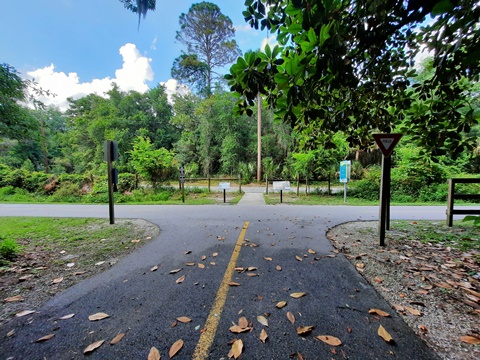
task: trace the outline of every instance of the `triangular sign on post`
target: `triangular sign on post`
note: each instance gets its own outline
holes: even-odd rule
[[[402,136],[402,134],[373,134],[373,136],[377,144],[385,157],[389,157],[395,147],[399,141]]]

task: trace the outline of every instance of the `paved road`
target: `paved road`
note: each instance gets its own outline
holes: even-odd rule
[[[88,357],[92,359],[146,359],[151,346],[158,348],[163,358],[167,358],[170,345],[183,338],[184,346],[175,359],[227,359],[231,339],[243,339],[244,349],[240,359],[289,359],[292,354],[301,353],[305,359],[430,359],[436,358],[342,255],[331,258],[333,248],[324,235],[331,226],[348,221],[378,219],[378,207],[262,205],[168,206],[115,206],[116,216],[120,218],[142,218],[157,224],[162,231],[158,237],[105,272],[82,282],[55,297],[33,315],[11,321],[0,329],[0,359],[82,359],[84,347],[98,340],[110,340],[119,333],[125,332],[126,336],[116,345],[104,344]],[[108,207],[93,205],[38,205],[0,204],[0,216],[108,217]],[[391,213],[392,219],[445,219],[445,207],[393,207]],[[234,335],[228,330],[242,315],[252,322],[253,331]],[[342,339],[342,346],[334,348],[315,339],[316,335],[331,335]],[[396,342],[389,345],[376,334],[381,323]],[[371,307],[391,312],[393,317],[378,319],[367,313]],[[88,315],[105,311],[111,318],[94,322],[87,321]],[[314,326],[312,333],[302,337],[295,333],[299,326]],[[234,271],[236,267],[255,267],[253,278],[245,272]],[[190,317],[193,322],[171,325],[180,315]],[[32,341],[54,332],[55,337],[41,344]],[[269,326],[263,326],[256,320],[259,315],[267,315]],[[264,345],[258,338],[262,329],[270,336]],[[288,310],[295,315],[296,323],[291,325],[286,316]],[[75,312],[75,317],[68,320],[56,320],[61,316]],[[289,296],[297,291],[307,295],[297,300]],[[275,303],[286,300],[287,306],[277,310]],[[14,328],[17,335],[7,338],[6,334]],[[183,274],[186,278],[181,284],[175,281]],[[154,264],[160,268],[154,272],[149,271]],[[172,269],[183,269],[175,274],[169,274]],[[228,286],[232,280],[241,286]],[[195,262],[196,266],[187,266],[187,262]],[[316,254],[308,253],[309,248],[315,250]]]

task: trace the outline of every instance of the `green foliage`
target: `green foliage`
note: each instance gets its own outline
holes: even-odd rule
[[[427,4],[416,1],[389,1],[385,2],[357,1],[327,1],[253,0],[246,3],[245,19],[252,27],[266,29],[275,34],[280,47],[276,49],[265,48],[265,52],[251,52],[238,59],[226,77],[232,90],[239,95],[238,109],[251,115],[251,108],[258,92],[264,95],[278,117],[293,125],[298,132],[331,134],[344,131],[350,145],[364,149],[372,145],[371,133],[376,132],[394,132],[400,128],[428,153],[438,156],[449,153],[453,158],[473,145],[472,139],[464,136],[479,119],[473,106],[471,84],[478,80],[480,69],[478,39],[478,4],[472,0],[461,0],[448,7],[434,6],[435,2]],[[414,63],[417,53],[425,46],[434,53],[433,77],[425,77],[411,87],[410,82],[415,75]],[[419,27],[429,14],[433,19],[429,25]],[[324,139],[313,136],[312,141],[320,144]]]
[[[198,87],[200,93],[209,96],[212,94],[212,86],[214,78],[214,69],[221,68],[226,65],[233,62],[241,53],[234,39],[235,29],[230,18],[222,14],[219,7],[215,4],[208,2],[203,2],[192,5],[187,13],[182,13],[179,19],[180,31],[177,31],[176,40],[187,47],[187,54],[184,53],[174,61],[172,72],[172,77]]]
[[[80,201],[80,192],[78,186],[75,184],[67,181],[61,183],[61,184],[52,196],[51,199],[54,202],[61,202],[74,203]]]
[[[156,149],[153,146],[149,138],[138,137],[134,143],[133,149],[130,153],[131,161],[135,171],[148,181],[155,187],[161,182],[170,179],[175,170],[176,162],[174,159],[174,154],[164,148]]]
[[[0,237],[0,264],[13,260],[19,253],[20,252],[20,248],[18,244],[15,240],[7,238],[8,239],[6,239],[1,236]]]

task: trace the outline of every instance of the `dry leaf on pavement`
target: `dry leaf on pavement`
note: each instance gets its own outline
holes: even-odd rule
[[[60,320],[66,320],[74,317],[76,315],[73,313],[66,315],[59,318],[57,319]]]
[[[472,336],[466,335],[467,336],[462,336],[460,337],[460,341],[464,342],[469,344],[478,345],[480,344],[480,338]]]
[[[102,340],[95,342],[86,347],[83,352],[85,354],[89,353],[95,350],[101,346],[104,342],[106,340]]]
[[[291,312],[287,312],[286,317],[287,315],[288,320],[293,324],[295,323],[295,317],[293,313]]]
[[[55,336],[56,335],[52,333],[52,334],[47,335],[40,338],[34,341],[37,342],[43,342],[49,340]]]
[[[378,329],[378,335],[383,338],[386,342],[390,342],[394,340],[393,339],[391,336],[385,329],[381,324]]]
[[[172,345],[169,351],[169,355],[170,359],[176,355],[182,348],[184,344],[183,340],[181,339],[179,339]]]
[[[265,330],[266,329],[262,329],[260,335],[260,337],[259,337],[262,342],[265,343],[268,337],[268,335]]]
[[[267,318],[261,315],[257,316],[258,323],[259,322],[263,325],[269,327]]]
[[[304,326],[302,327],[298,327],[297,330],[297,334],[300,335],[306,335],[311,332],[314,328],[314,326]]]
[[[25,298],[21,295],[15,295],[17,296],[9,297],[4,299],[5,302],[12,302],[23,301],[24,299]]]
[[[161,358],[160,354],[157,348],[153,347],[150,350],[148,357],[148,360],[160,360]]]
[[[276,305],[277,308],[280,309],[286,306],[287,302],[285,301],[280,301],[282,302],[278,302]]]
[[[95,321],[104,319],[109,317],[109,315],[105,313],[101,312],[88,316],[90,317],[87,318],[91,321]]]
[[[234,357],[234,359],[236,359],[241,355],[243,348],[243,343],[241,339],[237,339],[239,340],[235,340],[228,355],[229,358]]]
[[[181,316],[181,317],[176,318],[179,322],[186,323],[193,321],[190,318],[185,316]]]
[[[176,280],[176,284],[180,284],[181,283],[185,280],[186,276],[187,275],[184,275],[182,276]]]
[[[370,315],[371,314],[375,314],[379,315],[383,317],[388,317],[391,315],[386,312],[378,309],[376,309],[373,308],[369,310]]]
[[[332,346],[339,346],[342,344],[341,340],[336,337],[328,335],[322,335],[318,336],[315,336],[315,338],[324,342]]]
[[[125,335],[125,333],[121,333],[117,335],[110,341],[110,345],[115,345],[117,343],[122,340],[122,339]]]
[[[298,293],[293,293],[289,295],[293,298],[296,298],[297,299],[302,297],[306,295],[306,293],[304,292],[296,292]]]

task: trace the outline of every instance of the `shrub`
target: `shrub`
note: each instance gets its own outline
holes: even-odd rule
[[[11,239],[5,239],[1,237],[0,238],[0,263],[13,260],[18,254],[20,250],[19,246],[15,240]]]
[[[63,182],[58,188],[55,192],[52,197],[52,201],[57,202],[76,202],[79,200],[80,196],[78,185],[74,184],[70,182]]]

